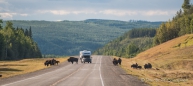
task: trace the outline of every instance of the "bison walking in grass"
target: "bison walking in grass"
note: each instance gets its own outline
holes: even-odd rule
[[[68,60],[69,63],[70,61],[73,65],[73,62],[76,62],[78,65],[78,58],[72,57],[71,56]]]

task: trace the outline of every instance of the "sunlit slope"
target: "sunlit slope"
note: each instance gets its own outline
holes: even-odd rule
[[[159,86],[157,85],[164,86],[192,86],[193,84],[193,34],[189,34],[171,40],[159,45],[153,47],[139,54],[135,57],[131,59],[122,58],[123,62],[121,67],[125,69],[127,72],[127,73],[138,76],[141,79],[146,79],[145,82],[150,84],[153,86]],[[135,69],[131,68],[131,64],[136,64],[134,63],[139,63],[137,64],[143,67],[143,68],[139,70],[140,69]],[[144,64],[146,64],[147,63],[151,63],[153,67],[152,69],[144,69]]]
[[[144,64],[149,62],[154,64],[156,68],[171,69],[178,69],[193,70],[193,34],[189,35],[185,35],[174,39],[159,45],[147,50],[146,51],[141,53],[134,58],[134,60],[139,60],[141,64]]]

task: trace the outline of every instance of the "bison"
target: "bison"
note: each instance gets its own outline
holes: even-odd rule
[[[122,59],[120,57],[118,60],[119,65],[121,65]]]
[[[50,60],[46,60],[44,63],[45,66],[48,66],[51,65],[49,66],[57,64],[58,66],[59,61],[58,61],[54,59]]]
[[[44,63],[45,66],[47,66],[51,65],[51,60],[46,60]]]
[[[137,64],[133,64],[132,63],[131,68],[137,68],[138,65]]]
[[[131,68],[140,69],[143,67],[141,66],[140,66],[136,63],[137,64],[133,64],[132,63]]]
[[[71,56],[68,60],[69,63],[70,61],[73,65],[73,62],[76,62],[78,65],[78,58],[72,57]]]
[[[118,64],[118,61],[115,57],[113,60],[113,64],[116,65]]]
[[[144,67],[146,69],[151,69],[152,67],[153,66],[149,63],[147,64],[145,64]]]
[[[61,61],[58,61],[54,62],[58,65],[60,62]]]

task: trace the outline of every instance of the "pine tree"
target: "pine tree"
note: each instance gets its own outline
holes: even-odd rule
[[[30,26],[29,30],[29,34],[28,32],[30,38],[32,38],[32,33],[31,26]]]
[[[190,4],[190,0],[184,0],[184,2],[182,6],[183,9],[185,14],[187,14],[191,6]]]
[[[193,19],[192,17],[190,24],[191,33],[192,35],[193,29]]]
[[[1,25],[3,22],[1,18],[0,21],[0,30],[3,29],[2,25]]]

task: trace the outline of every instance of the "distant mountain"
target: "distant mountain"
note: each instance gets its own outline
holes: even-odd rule
[[[37,43],[42,53],[43,54],[48,55],[78,55],[80,50],[91,50],[92,52],[97,49],[103,46],[110,41],[120,36],[131,29],[136,28],[157,28],[163,22],[154,22],[140,21],[130,22],[114,20],[91,19],[87,20],[81,21],[61,21],[57,22],[53,21],[33,21],[17,20],[13,20],[12,22],[14,27],[21,27],[24,29],[29,29],[31,25],[31,27],[33,35],[33,38]],[[6,22],[5,20],[4,23]]]

